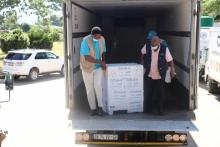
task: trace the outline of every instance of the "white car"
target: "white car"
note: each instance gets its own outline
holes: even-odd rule
[[[15,79],[17,79],[21,76],[25,76],[29,77],[30,80],[35,80],[38,78],[39,74],[56,72],[60,72],[62,76],[63,74],[64,76],[64,59],[56,55],[50,51],[49,50],[37,49],[20,49],[22,50],[10,51],[9,51],[3,62],[3,72],[8,72],[11,74],[13,74]]]

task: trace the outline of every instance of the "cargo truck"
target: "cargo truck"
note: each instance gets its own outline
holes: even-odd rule
[[[208,90],[210,93],[216,93],[220,92],[220,28],[218,27],[213,27],[206,30],[208,31],[209,39],[207,46],[207,60],[205,66],[205,73],[204,77],[206,82],[207,82]]]
[[[65,0],[64,7],[64,27],[65,67],[66,107],[70,109],[69,118],[72,122],[72,127],[75,132],[75,140],[77,144],[96,144],[131,145],[187,145],[187,133],[198,129],[194,124],[195,116],[194,111],[197,107],[198,70],[199,40],[200,16],[200,0],[103,0]],[[127,114],[119,113],[103,116],[90,116],[85,87],[83,82],[82,75],[80,68],[80,45],[83,37],[89,34],[92,26],[101,26],[106,42],[107,49],[106,58],[107,64],[118,63],[140,63],[140,51],[144,44],[147,32],[153,29],[157,31],[160,37],[166,41],[173,56],[177,75],[167,90],[167,96],[166,101],[167,113],[162,116],[153,115],[149,113],[131,113]]]
[[[205,65],[208,59],[208,51],[210,39],[210,31],[211,33],[210,29],[215,28],[213,27],[214,25],[214,18],[209,16],[201,16],[201,20],[200,33],[200,43],[199,60],[199,77],[200,81],[203,81],[204,80],[205,70]]]

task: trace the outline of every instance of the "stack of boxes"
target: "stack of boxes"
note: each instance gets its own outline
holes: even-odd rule
[[[104,103],[106,104],[106,110],[108,114],[112,115],[114,111],[121,111],[125,110],[129,113],[138,112],[143,112],[143,103],[144,99],[143,92],[144,94],[143,87],[143,66],[138,64],[132,63],[128,63],[126,64],[108,64],[105,76],[105,88],[104,93],[106,98]]]

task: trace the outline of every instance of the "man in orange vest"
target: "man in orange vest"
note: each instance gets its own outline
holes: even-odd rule
[[[102,116],[104,114],[103,109],[103,89],[102,82],[103,74],[103,70],[106,70],[106,67],[104,55],[106,51],[105,39],[102,35],[102,31],[100,27],[93,27],[91,31],[91,34],[83,38],[81,45],[80,52],[80,66],[82,71],[83,79],[85,84],[87,95],[88,100],[91,111],[91,115],[94,116],[94,115],[98,115]],[[96,101],[97,99],[97,103],[96,105]],[[98,108],[97,106],[98,103]]]

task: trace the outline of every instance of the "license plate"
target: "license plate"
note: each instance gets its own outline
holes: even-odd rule
[[[8,66],[13,66],[15,64],[11,63],[8,63]]]
[[[113,141],[117,141],[118,139],[118,135],[114,135],[108,134],[109,135],[105,134],[94,134],[93,137],[95,140],[102,140]]]

